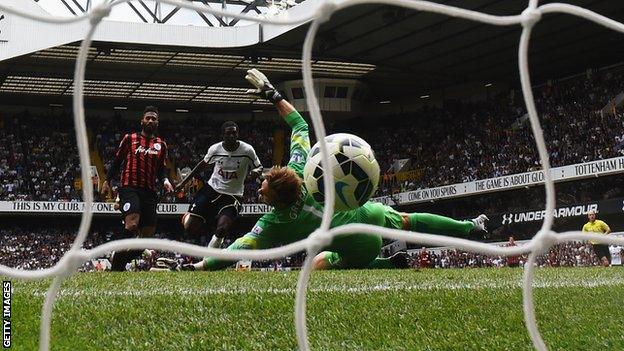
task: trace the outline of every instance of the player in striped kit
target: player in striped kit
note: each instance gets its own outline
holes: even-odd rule
[[[156,190],[159,182],[163,185],[166,191],[170,192],[174,189],[166,175],[167,170],[165,163],[167,155],[167,144],[157,134],[159,116],[158,109],[153,106],[147,106],[144,110],[141,120],[141,132],[124,135],[116,152],[114,161],[107,172],[107,180],[103,182],[101,189],[102,196],[105,197],[111,193],[110,182],[120,176],[120,182],[118,191],[120,208],[123,218],[124,228],[123,238],[136,237],[150,237],[154,235],[156,224],[156,214],[158,199]],[[113,271],[125,271],[125,265],[140,254],[144,250],[130,250],[113,253],[111,265]]]

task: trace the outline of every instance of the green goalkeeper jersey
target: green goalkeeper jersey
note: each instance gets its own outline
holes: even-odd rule
[[[274,209],[260,218],[252,230],[250,234],[255,235],[261,234],[262,238],[273,242],[272,246],[276,243],[288,243],[303,239],[320,226],[323,208],[308,193],[306,187],[302,184],[300,198],[292,205],[286,208]],[[293,111],[284,119],[291,128],[290,160],[287,166],[295,171],[297,175],[303,178],[303,170],[309,153],[310,145],[308,124],[297,111]]]

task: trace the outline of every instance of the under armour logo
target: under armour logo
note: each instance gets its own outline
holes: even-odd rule
[[[511,214],[503,214],[503,218],[502,223],[503,225],[507,224],[511,224],[513,221],[513,214],[509,213]]]

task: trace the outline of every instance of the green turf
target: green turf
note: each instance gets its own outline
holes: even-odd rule
[[[85,273],[74,276],[63,284],[61,297],[55,306],[52,330],[52,350],[296,350],[294,323],[294,291],[298,273],[252,272],[227,272],[207,273]],[[308,302],[308,325],[312,350],[532,350],[531,344],[523,322],[520,269],[465,269],[461,270],[394,270],[314,272]],[[539,325],[546,342],[552,350],[624,350],[624,316],[621,312],[624,293],[624,268],[614,268],[539,269],[536,284],[536,304]],[[49,282],[13,282],[13,350],[36,350],[38,343],[39,318],[44,292]]]

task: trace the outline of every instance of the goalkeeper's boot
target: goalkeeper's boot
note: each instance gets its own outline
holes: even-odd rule
[[[180,269],[180,265],[179,265],[177,260],[172,259],[164,257],[161,257],[156,260],[156,266],[159,268],[166,268],[172,271],[179,271]]]
[[[400,251],[389,257],[388,258],[390,261],[394,266],[396,268],[402,269],[409,268],[409,254],[404,251]]]
[[[486,228],[485,223],[490,220],[485,214],[481,214],[475,218],[471,220],[473,222],[474,226],[469,235],[470,238],[474,238],[483,240],[489,238],[489,234]]]

